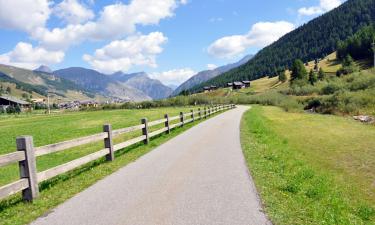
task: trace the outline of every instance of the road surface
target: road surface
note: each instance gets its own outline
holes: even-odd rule
[[[271,224],[263,212],[257,193],[245,163],[240,144],[240,124],[241,116],[249,107],[240,106],[237,108],[226,112],[201,123],[157,148],[151,152],[88,188],[32,223],[34,225],[150,225],[258,225]]]

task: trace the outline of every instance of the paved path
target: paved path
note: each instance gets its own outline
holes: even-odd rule
[[[217,225],[257,225],[270,224],[262,211],[257,194],[245,163],[240,144],[240,134],[239,130],[241,115],[249,108],[241,106],[236,109],[229,111],[205,121],[167,142],[141,158],[95,184],[59,206],[50,213],[31,224],[38,225],[83,225],[87,224],[94,225]]]

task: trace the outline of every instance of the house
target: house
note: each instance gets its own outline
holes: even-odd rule
[[[219,88],[217,86],[211,85],[210,88],[211,91],[217,90]]]
[[[245,89],[246,88],[250,87],[251,83],[250,81],[243,81],[241,82],[245,85]]]
[[[79,102],[81,107],[88,108],[94,108],[98,107],[99,103],[95,101],[89,100],[85,100],[87,101],[81,101]]]
[[[207,86],[206,86],[202,89],[204,89],[204,93],[210,92],[211,88]]]
[[[227,83],[227,87],[232,88],[233,87],[233,83]]]
[[[30,103],[16,98],[12,96],[0,96],[0,107],[4,108],[5,109],[10,106],[17,106],[17,105],[24,109],[32,107]]]
[[[245,85],[241,82],[240,82],[236,81],[238,82],[233,82],[233,89],[241,89],[245,88]]]

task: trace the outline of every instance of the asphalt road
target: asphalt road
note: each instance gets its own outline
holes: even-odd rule
[[[240,144],[240,133],[239,129],[241,117],[248,107],[240,106],[236,109],[231,110],[203,122],[155,149],[135,162],[130,164],[95,184],[59,206],[47,215],[36,220],[31,224],[38,225],[132,225],[261,225],[270,223],[263,212],[256,190],[245,163]]]

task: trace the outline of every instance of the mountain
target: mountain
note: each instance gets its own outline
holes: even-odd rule
[[[47,73],[51,74],[53,72],[48,66],[42,65],[41,66],[34,70],[34,72],[38,72]]]
[[[338,42],[345,40],[363,27],[372,23],[375,21],[375,0],[348,0],[337,8],[305,24],[284,36],[277,41],[260,51],[255,57],[245,64],[237,68],[231,70],[204,83],[197,85],[190,90],[195,91],[201,90],[203,86],[212,85],[224,86],[228,82],[235,80],[252,80],[275,74],[277,70],[288,68],[292,65],[293,61],[298,58],[305,62],[313,60],[318,58],[322,58],[335,50]]]
[[[29,70],[11,66],[5,65],[0,65],[0,73],[2,74],[0,82],[4,84],[13,85],[17,89],[24,92],[37,94],[41,96],[46,96],[48,91],[53,91],[54,93],[62,98],[68,99],[83,98],[91,98],[95,97],[95,94],[69,80],[55,76],[54,74],[42,72],[37,72]]]
[[[138,101],[151,100],[151,97],[141,91],[122,82],[115,80],[111,76],[100,73],[97,71],[89,69],[77,67],[68,68],[55,71],[53,72],[58,76],[67,79],[77,84],[82,86],[87,89],[100,94],[111,97],[115,97],[131,101]]]
[[[178,87],[173,91],[172,95],[175,96],[181,93],[182,91],[187,90],[195,86],[205,82],[215,77],[232,69],[240,66],[248,62],[253,56],[254,55],[247,55],[239,61],[235,63],[226,65],[221,67],[219,67],[213,70],[210,70],[202,71],[192,77],[186,81]]]
[[[167,86],[173,90],[173,91],[177,89],[179,86],[178,85],[170,84]]]
[[[142,72],[140,73],[126,74],[119,72],[112,75],[111,78],[126,85],[137,89],[140,90],[149,96],[153,99],[161,99],[169,97],[172,93],[173,90],[169,87],[162,84],[159,80],[151,79],[146,73]]]

